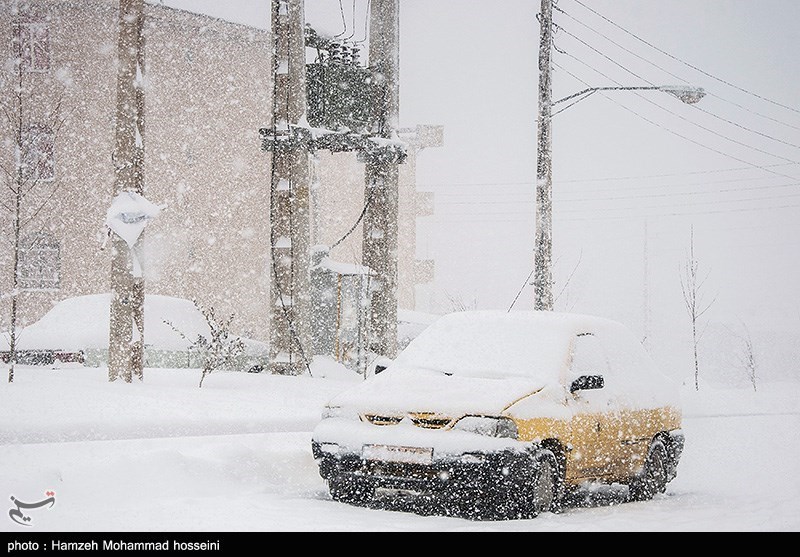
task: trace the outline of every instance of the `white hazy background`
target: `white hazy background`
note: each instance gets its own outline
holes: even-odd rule
[[[800,338],[799,262],[800,236],[800,78],[795,53],[800,40],[800,3],[790,0],[559,0],[555,14],[554,100],[589,87],[687,84],[705,88],[707,96],[693,107],[661,92],[599,92],[556,115],[553,122],[554,227],[554,269],[556,309],[597,314],[620,320],[637,332],[668,371],[682,378],[693,374],[691,331],[681,291],[681,266],[686,264],[692,226],[701,276],[709,275],[700,294],[711,307],[701,320],[701,376],[735,383],[747,380],[741,363],[743,336],[752,336],[762,378],[800,378],[797,343]],[[418,258],[436,260],[435,284],[420,293],[420,309],[438,313],[454,309],[452,301],[481,309],[509,307],[531,271],[533,256],[539,25],[537,0],[401,0],[401,125],[434,124],[445,126],[445,147],[423,151],[418,162],[418,189],[435,192],[435,215],[418,220]],[[320,31],[363,39],[367,0],[306,0],[307,21]],[[165,0],[167,5],[261,27],[268,27],[268,0]],[[514,309],[532,309],[532,288],[525,286]]]

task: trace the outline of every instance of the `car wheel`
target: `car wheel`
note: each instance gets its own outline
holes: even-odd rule
[[[365,481],[352,478],[337,476],[333,476],[328,481],[328,486],[332,499],[341,502],[358,505],[363,505],[374,497],[374,486]]]
[[[532,514],[535,516],[544,512],[554,512],[558,509],[559,505],[560,482],[558,461],[554,453],[550,450],[546,449],[542,449],[536,453],[535,461],[537,466],[534,476],[531,494],[531,500]]]
[[[667,452],[662,440],[656,439],[651,443],[645,464],[641,473],[629,486],[630,492],[630,498],[635,501],[643,501],[652,499],[656,494],[665,492],[668,481],[667,462]]]
[[[453,485],[450,497],[458,516],[472,520],[506,520],[532,518],[530,495],[534,474],[534,460],[527,455],[515,454],[496,463],[497,468],[488,477]]]

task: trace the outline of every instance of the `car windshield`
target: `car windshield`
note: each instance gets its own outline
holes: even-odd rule
[[[529,377],[550,381],[558,377],[559,370],[564,366],[571,336],[564,326],[554,319],[523,313],[519,315],[493,312],[464,312],[443,317],[423,332],[399,355],[393,368],[402,373],[438,374],[499,379],[514,377]]]

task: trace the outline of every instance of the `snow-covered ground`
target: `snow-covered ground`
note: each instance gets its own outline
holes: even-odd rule
[[[33,532],[138,531],[142,532],[219,531],[800,531],[800,383],[760,384],[758,392],[701,385],[699,394],[689,387],[683,390],[684,422],[687,444],[677,477],[654,501],[619,504],[610,499],[608,490],[586,494],[586,499],[557,514],[544,514],[534,519],[503,522],[474,522],[455,517],[429,516],[410,505],[379,502],[369,508],[351,507],[331,500],[310,453],[310,433],[326,400],[361,379],[327,362],[316,362],[315,377],[280,377],[263,374],[215,373],[198,389],[199,370],[146,369],[144,384],[108,384],[106,368],[65,367],[57,370],[18,366],[14,384],[0,383],[0,492],[9,507],[0,514],[0,532]],[[46,499],[46,492],[54,492],[55,504],[25,511],[30,527],[21,526],[10,520],[11,497],[31,503]]]

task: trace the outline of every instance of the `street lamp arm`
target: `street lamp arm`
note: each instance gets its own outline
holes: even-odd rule
[[[600,91],[623,90],[627,91],[646,90],[655,90],[664,92],[672,95],[687,104],[695,104],[705,96],[705,92],[703,88],[687,86],[609,86],[607,87],[590,87],[553,102],[552,104],[555,105],[574,98]]]
[[[616,86],[614,87],[590,87],[553,102],[553,105],[561,103],[566,101],[589,93],[593,93],[598,91],[615,90],[659,90],[663,88],[655,86],[646,86],[630,87]]]

